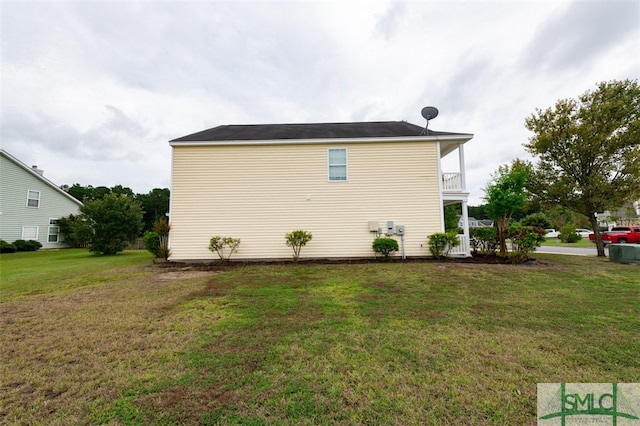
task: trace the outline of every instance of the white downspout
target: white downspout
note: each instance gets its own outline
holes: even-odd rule
[[[466,199],[461,202],[463,225],[463,233],[466,245],[465,249],[467,257],[471,257],[470,239],[470,235],[468,219],[468,208]],[[459,166],[461,182],[462,192],[466,192],[466,177],[464,155],[464,144],[460,143],[458,147],[459,151]]]

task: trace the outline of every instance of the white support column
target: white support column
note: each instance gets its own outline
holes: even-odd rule
[[[467,201],[463,200],[461,203],[462,215],[461,217],[463,222],[463,233],[466,247],[465,248],[467,257],[471,257],[470,236],[469,227],[468,214],[468,210]],[[463,181],[464,183],[464,178]]]
[[[461,181],[462,191],[466,193],[466,174],[465,170],[464,149],[464,144],[460,143],[458,146],[459,154],[459,168],[461,175]]]

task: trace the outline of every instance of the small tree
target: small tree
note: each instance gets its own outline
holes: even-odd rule
[[[295,230],[285,235],[286,245],[292,247],[294,253],[293,256],[293,261],[296,262],[298,261],[301,248],[305,246],[308,242],[312,240],[312,233],[302,230]]]
[[[510,166],[506,165],[500,166],[496,174],[494,174],[492,183],[488,184],[484,190],[486,194],[484,198],[487,202],[486,206],[486,210],[491,219],[495,220],[498,233],[499,247],[499,255],[503,257],[507,257],[507,246],[506,242],[511,218],[514,213],[523,209],[526,201],[525,184],[530,173],[530,169],[529,165],[517,159]]]
[[[81,213],[85,216],[93,231],[90,250],[105,255],[115,254],[123,250],[138,237],[143,227],[142,218],[142,210],[139,204],[125,195],[107,194],[104,198],[86,202],[80,209]]]
[[[209,250],[213,252],[217,253],[221,261],[228,261],[233,253],[237,252],[239,246],[241,242],[240,239],[229,237],[215,236],[210,239]]]
[[[449,253],[452,248],[458,246],[460,243],[456,232],[447,232],[445,233],[435,233],[429,236],[428,241],[429,249],[432,255],[437,259],[447,257]]]
[[[397,240],[392,238],[384,237],[379,237],[375,238],[372,244],[372,248],[374,252],[382,255],[383,257],[387,258],[400,249]]]

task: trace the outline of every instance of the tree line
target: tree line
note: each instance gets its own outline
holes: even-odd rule
[[[71,215],[59,220],[60,233],[64,236],[65,242],[72,247],[89,247],[91,251],[106,254],[114,254],[125,249],[128,244],[145,233],[152,232],[156,229],[168,229],[168,220],[167,215],[169,211],[170,193],[169,188],[155,188],[145,194],[135,194],[130,188],[117,185],[111,188],[103,186],[94,187],[90,185],[86,186],[76,183],[70,186],[65,185],[60,188],[65,191],[83,203],[77,215]]]

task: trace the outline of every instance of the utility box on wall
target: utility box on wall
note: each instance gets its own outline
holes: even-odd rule
[[[403,225],[397,225],[396,228],[396,234],[401,236],[405,234],[405,226]]]

